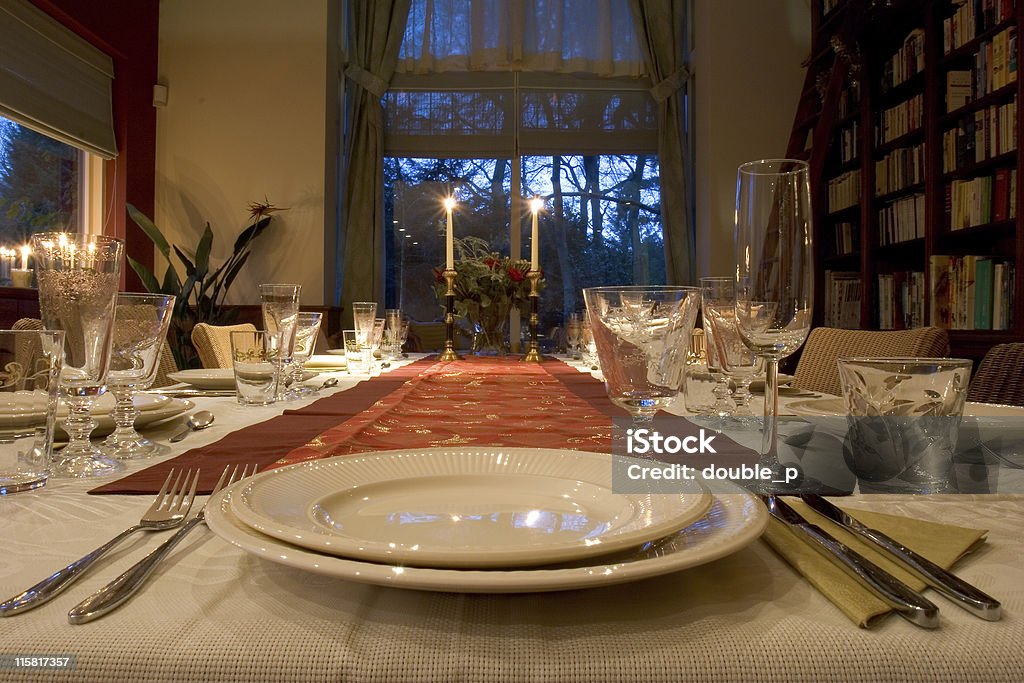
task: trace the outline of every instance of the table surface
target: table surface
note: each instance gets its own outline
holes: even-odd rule
[[[357,584],[293,570],[252,557],[202,528],[187,537],[132,603],[91,624],[71,626],[65,612],[143,556],[161,540],[161,535],[136,534],[67,591],[37,610],[0,620],[0,655],[75,655],[77,669],[68,680],[267,681],[334,680],[373,681],[679,681],[700,679],[722,681],[1024,681],[1024,496],[994,494],[968,496],[854,496],[851,506],[988,529],[988,542],[956,568],[961,576],[1003,601],[1005,618],[996,624],[982,621],[936,597],[942,611],[942,628],[927,633],[892,615],[872,630],[858,629],[760,541],[713,563],[662,577],[599,589],[516,595],[443,594]],[[85,494],[97,481],[52,480],[43,490],[0,498],[0,596],[15,594],[136,522],[151,497]],[[228,432],[303,404],[248,409],[224,398],[195,401],[217,413],[217,424],[177,445],[168,457],[221,438]],[[55,680],[53,671],[0,668],[0,680]],[[153,437],[166,438],[181,426],[180,419],[152,430]],[[132,464],[130,472],[152,463]]]

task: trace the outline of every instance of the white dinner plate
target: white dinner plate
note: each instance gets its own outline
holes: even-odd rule
[[[27,401],[28,396],[19,392],[1,394],[0,403],[0,427],[23,427],[43,422],[46,413]],[[170,398],[165,396],[136,394],[134,398],[135,407],[140,411],[140,419],[143,414],[169,406]],[[97,397],[90,411],[91,415],[98,419],[108,416],[115,404],[115,399],[109,392]],[[69,411],[62,399],[58,406],[58,423]]]
[[[345,369],[347,365],[344,355],[344,350],[340,350],[340,355],[334,352],[338,350],[330,350],[325,354],[313,354],[306,362],[306,367],[321,370],[338,370]]]
[[[166,397],[153,397],[157,398],[169,398],[160,405],[149,409],[141,410],[135,421],[136,429],[152,426],[180,415],[196,407],[191,401]],[[93,415],[98,424],[90,436],[95,437],[104,436],[112,432],[115,426],[109,410],[105,413]],[[67,437],[61,425],[61,420],[58,418],[56,435],[58,440],[65,440]]]
[[[327,555],[289,544],[258,532],[237,519],[231,511],[232,493],[247,485],[244,481],[212,497],[206,508],[206,521],[212,531],[226,541],[257,557],[288,567],[354,582],[408,589],[471,593],[515,593],[597,588],[666,574],[701,565],[734,553],[756,540],[764,531],[768,518],[765,506],[740,487],[727,482],[717,482],[710,510],[700,521],[664,539],[623,552],[568,564],[528,569],[494,570],[438,569],[365,562]]]
[[[234,372],[232,368],[211,368],[209,369],[192,369],[182,370],[166,375],[171,379],[177,382],[186,383],[198,389],[211,390],[235,389]],[[310,379],[318,375],[318,373],[307,369],[303,374],[302,381]]]
[[[250,480],[233,498],[232,514],[259,532],[319,552],[365,560],[435,567],[487,568],[549,564],[618,551],[676,532],[705,515],[712,495],[697,481],[680,482],[678,494],[613,493],[610,455],[553,449],[467,447],[460,449],[433,448],[375,452],[306,462],[266,472]]]

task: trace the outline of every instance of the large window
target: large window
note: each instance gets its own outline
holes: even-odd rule
[[[660,197],[657,109],[633,27],[628,0],[529,0],[525,2],[445,0],[413,0],[396,71],[385,99],[385,196],[388,306],[401,306],[417,319],[439,319],[441,310],[430,286],[432,269],[444,263],[442,198],[453,193],[459,203],[455,216],[456,235],[484,237],[495,252],[525,258],[531,253],[527,199],[542,197],[546,207],[540,218],[540,259],[547,285],[542,300],[542,330],[559,325],[566,314],[582,309],[582,288],[592,285],[666,282],[666,271]]]
[[[77,231],[81,222],[78,211],[84,152],[4,118],[0,117],[0,245],[25,244],[32,233],[44,231],[63,230]]]
[[[541,197],[547,206],[540,218],[540,259],[548,285],[542,298],[541,329],[560,325],[565,315],[583,308],[581,288],[598,285],[665,282],[665,265],[660,208],[659,172],[656,155],[619,154],[522,156],[519,187],[520,197]],[[387,226],[388,306],[399,306],[417,320],[439,319],[441,310],[430,286],[433,269],[443,265],[445,220],[441,202],[450,192],[459,199],[455,220],[456,234],[484,238],[497,253],[510,254],[513,227],[530,225],[526,216],[510,222],[512,195],[512,161],[507,159],[457,159],[387,157],[384,166]],[[524,230],[520,251],[525,258],[530,252],[530,230]]]

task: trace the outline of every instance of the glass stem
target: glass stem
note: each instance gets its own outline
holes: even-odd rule
[[[115,406],[112,412],[112,416],[115,424],[115,430],[108,441],[113,442],[138,439],[139,435],[133,427],[139,411],[134,404],[132,387],[126,386],[114,386],[109,388],[115,397]]]
[[[777,450],[778,383],[778,358],[768,357],[765,360],[764,425],[761,453],[761,463],[773,467],[778,463]]]
[[[69,437],[69,442],[61,454],[62,457],[73,457],[81,455],[92,455],[93,449],[89,437],[99,423],[91,416],[90,409],[93,403],[93,397],[89,396],[71,395],[67,397],[68,415],[64,421],[64,427]]]

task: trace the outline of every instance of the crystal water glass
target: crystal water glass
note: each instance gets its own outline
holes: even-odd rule
[[[297,317],[299,313],[301,286],[296,284],[267,283],[259,285],[264,327],[270,333],[280,334],[281,346],[278,362],[277,387],[278,399],[283,399],[287,388],[287,379],[285,372],[290,365],[294,348]]]
[[[401,309],[387,309],[385,313],[386,326],[385,327],[384,356],[389,360],[397,360],[401,358],[401,350],[402,344],[401,337],[402,333],[403,317]]]
[[[322,312],[302,312],[297,313],[296,322],[295,340],[292,353],[291,363],[287,372],[288,378],[287,396],[297,398],[314,393],[315,389],[301,385],[305,370],[305,366],[315,347],[322,322]]]
[[[117,238],[79,233],[36,233],[31,239],[37,281],[41,318],[45,329],[64,331],[64,359],[60,383],[69,412],[63,424],[70,438],[68,445],[56,454],[51,471],[52,476],[79,478],[112,474],[123,469],[122,463],[105,455],[90,442],[90,436],[97,424],[90,411],[97,397],[105,393],[113,337],[114,311],[124,253],[124,243]]]
[[[774,470],[779,468],[777,453],[778,362],[796,351],[805,341],[811,325],[813,298],[813,245],[809,175],[809,165],[801,160],[772,159],[749,162],[739,167],[737,181],[735,246],[736,262],[736,320],[743,342],[765,362],[765,421],[761,453],[762,464]]]
[[[262,406],[272,404],[277,400],[278,392],[277,387],[280,369],[280,357],[284,342],[283,333],[262,330],[248,331],[231,331],[230,337],[232,364],[238,402],[243,405]]]
[[[50,471],[58,402],[58,388],[64,354],[63,332],[42,330],[0,330],[0,406],[5,414],[0,426],[0,496],[34,489],[46,484]]]
[[[373,326],[376,319],[377,302],[352,302],[353,326],[359,344],[366,357],[364,362],[372,365],[372,356]]]
[[[135,429],[134,424],[139,412],[134,402],[135,391],[148,389],[155,378],[175,302],[175,295],[119,293],[117,298],[110,370],[107,376],[108,388],[115,398],[115,406],[112,414],[116,428],[103,443],[103,451],[112,457],[123,460],[149,457],[165,452],[168,448],[140,435]]]
[[[576,313],[571,313],[568,318],[566,329],[567,355],[572,359],[577,360],[581,358],[579,349],[581,340],[582,329],[580,315]]]
[[[753,417],[750,405],[751,395],[749,385],[762,368],[763,363],[744,342],[739,330],[736,319],[735,281],[731,278],[701,278],[702,296],[702,308],[705,324],[711,333],[710,337],[719,366],[724,376],[734,384],[733,400],[735,405],[732,415],[739,417]]]
[[[693,287],[659,286],[626,286],[622,287],[600,287],[584,289],[584,297],[591,321],[600,366],[610,400],[629,412],[637,424],[650,421],[657,411],[670,405],[679,394],[682,386],[691,333],[699,307],[700,290]]]

